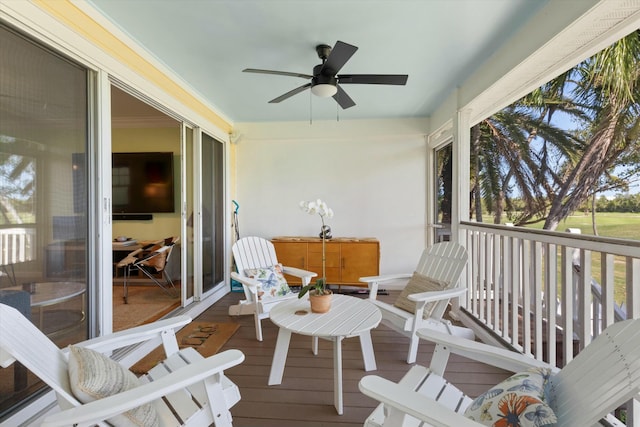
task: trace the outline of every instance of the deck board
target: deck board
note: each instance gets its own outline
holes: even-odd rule
[[[263,320],[263,343],[256,340],[252,316],[228,316],[228,306],[234,304],[243,297],[241,293],[230,293],[198,317],[197,321],[237,322],[241,327],[221,350],[236,348],[244,352],[246,358],[243,363],[227,371],[228,376],[239,386],[242,399],[231,410],[234,420],[234,427],[353,427],[361,425],[378,403],[359,392],[357,383],[366,374],[376,374],[397,382],[409,368],[405,361],[409,343],[408,339],[381,325],[371,332],[378,370],[368,373],[364,371],[358,338],[345,339],[343,345],[344,414],[338,416],[333,405],[333,364],[331,342],[320,340],[319,353],[315,358],[311,352],[311,341],[309,337],[293,334],[281,385],[271,386],[267,384],[278,328],[268,319]],[[476,396],[508,376],[507,372],[453,355],[449,361],[446,378],[471,396]],[[433,350],[433,345],[421,342],[417,363],[428,366]],[[390,291],[390,295],[379,297],[392,302],[399,292]]]

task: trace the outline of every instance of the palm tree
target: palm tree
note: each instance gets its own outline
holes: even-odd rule
[[[561,221],[578,208],[595,190],[601,177],[609,173],[627,155],[636,155],[639,145],[640,119],[638,100],[639,91],[638,82],[640,75],[640,31],[636,31],[580,64],[570,71],[575,83],[574,102],[590,116],[591,120],[587,128],[588,137],[581,155],[574,158],[568,157],[566,165],[566,173],[552,203],[543,228],[554,230]]]
[[[640,75],[640,33],[636,31],[541,87],[512,105],[474,126],[471,133],[472,197],[475,202],[476,216],[481,220],[477,213],[480,198],[494,215],[494,222],[499,223],[504,209],[511,210],[512,197],[522,198],[523,208],[510,220],[519,225],[545,220],[544,229],[554,230],[561,221],[604,186],[624,185],[624,181],[615,177],[614,168],[625,163],[635,165],[628,170],[632,173],[637,172],[640,124],[638,109],[638,79]],[[574,119],[580,128],[573,131],[564,130],[553,124],[558,113]]]
[[[548,209],[547,196],[553,185],[547,182],[547,178],[557,179],[549,165],[550,152],[570,153],[576,150],[579,144],[571,134],[550,123],[548,119],[553,110],[544,104],[542,108],[536,105],[535,98],[542,94],[534,93],[477,124],[472,130],[471,152],[472,176],[474,177],[472,197],[475,202],[476,217],[480,220],[478,205],[481,199],[485,206],[494,216],[494,223],[501,223],[503,210],[513,211],[512,200],[514,196],[522,199],[523,209],[510,220],[520,225],[540,219]],[[555,101],[555,109],[563,109],[563,103]],[[549,99],[549,94],[545,94],[544,99]]]

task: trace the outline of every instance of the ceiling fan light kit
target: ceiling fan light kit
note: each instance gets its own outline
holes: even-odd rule
[[[336,102],[344,109],[352,107],[356,104],[340,86],[347,84],[370,84],[405,85],[408,77],[407,75],[388,75],[366,74],[338,75],[339,71],[357,50],[357,47],[337,40],[333,50],[329,45],[323,44],[316,46],[316,51],[322,63],[315,66],[313,70],[313,75],[280,71],[247,68],[242,71],[247,72],[266,74],[271,74],[310,79],[311,82],[296,88],[272,100],[268,103],[278,103],[310,88],[312,94],[324,98],[333,97]]]

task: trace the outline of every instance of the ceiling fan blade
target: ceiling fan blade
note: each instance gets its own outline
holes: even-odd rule
[[[355,103],[345,91],[339,86],[337,86],[337,92],[333,97],[340,106],[344,109],[346,109],[356,105]]]
[[[373,84],[396,85],[405,85],[409,75],[387,75],[365,74],[351,74],[349,75],[339,75],[338,78],[339,84]]]
[[[323,65],[320,72],[324,74],[329,74],[333,76],[339,72],[339,71],[358,49],[357,47],[340,41],[337,41]],[[325,72],[326,69],[329,72]]]
[[[279,71],[248,68],[247,68],[241,71],[245,72],[256,73],[266,74],[279,75],[287,76],[298,77],[306,79],[310,79],[314,77],[311,75],[299,73]]]
[[[276,98],[272,99],[269,103],[278,103],[291,97],[301,92],[302,92],[308,88],[311,87],[311,83],[308,83],[304,85],[290,91]]]

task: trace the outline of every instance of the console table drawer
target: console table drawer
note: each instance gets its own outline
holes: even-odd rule
[[[360,277],[378,275],[380,254],[379,241],[374,238],[335,238],[325,241],[325,269],[328,283],[336,285],[367,286],[358,280]],[[322,277],[322,239],[315,237],[277,237],[272,239],[278,259],[283,265],[301,268],[317,273],[318,277]],[[291,284],[299,283],[296,279],[287,277]]]

